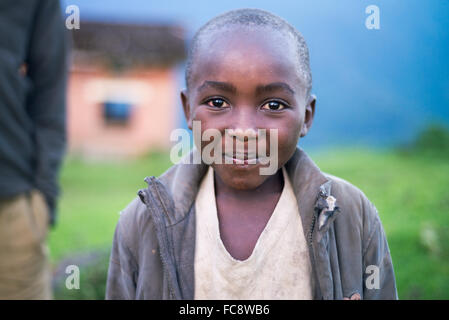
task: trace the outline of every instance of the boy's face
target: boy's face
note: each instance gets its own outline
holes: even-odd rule
[[[270,151],[270,129],[277,129],[278,135],[277,161],[279,169],[288,161],[295,151],[299,137],[305,136],[312,123],[315,105],[315,99],[306,96],[306,90],[297,70],[298,59],[295,44],[292,38],[267,28],[257,28],[253,31],[235,27],[215,32],[202,41],[192,65],[192,72],[188,91],[180,92],[187,120],[190,130],[194,120],[201,121],[201,133],[208,129],[218,129],[224,138],[226,129],[252,129],[256,132],[260,129],[267,129],[266,150]],[[225,185],[237,189],[253,189],[261,185],[269,176],[260,174],[259,170],[262,164],[225,164],[223,159],[222,164],[211,164]],[[202,142],[202,148],[211,142]],[[223,138],[223,154],[225,149]],[[244,146],[247,148],[247,139]]]

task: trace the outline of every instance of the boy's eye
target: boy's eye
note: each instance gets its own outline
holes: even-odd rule
[[[262,107],[262,109],[266,110],[275,111],[279,111],[284,109],[285,107],[285,105],[280,102],[276,101],[272,101],[265,103]]]
[[[215,98],[208,101],[207,100],[207,105],[211,107],[218,108],[225,108],[229,107],[229,104],[222,99],[219,98]]]

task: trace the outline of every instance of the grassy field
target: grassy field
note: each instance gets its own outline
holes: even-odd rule
[[[322,170],[345,179],[359,187],[378,208],[388,239],[396,274],[399,296],[403,299],[449,299],[449,162],[447,158],[427,156],[408,156],[394,152],[352,151],[339,150],[334,152],[312,154],[313,158]],[[66,161],[61,175],[63,189],[57,226],[51,231],[49,240],[52,259],[55,269],[55,297],[63,299],[70,298],[103,298],[107,266],[107,259],[119,213],[136,195],[137,189],[145,187],[144,176],[158,175],[170,166],[167,154],[153,154],[142,159],[130,162],[102,163],[87,163],[71,158]],[[68,290],[63,287],[64,279],[64,267],[71,263],[80,265],[81,277],[81,290]]]

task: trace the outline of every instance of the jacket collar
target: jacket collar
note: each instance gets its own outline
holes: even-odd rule
[[[321,195],[330,195],[330,183],[321,171],[305,152],[298,147],[291,159],[286,163],[285,167],[291,181],[294,192],[296,196],[304,232],[306,239],[311,236],[310,234],[315,211]]]

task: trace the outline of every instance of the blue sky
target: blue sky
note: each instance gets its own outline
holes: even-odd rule
[[[390,146],[410,140],[416,132],[430,122],[449,123],[449,1],[381,0],[362,0],[268,1],[264,0],[254,1],[230,0],[217,2],[201,0],[196,1],[100,0],[62,0],[63,6],[74,4],[79,5],[81,19],[115,22],[140,23],[175,23],[185,26],[189,39],[198,28],[214,16],[230,9],[252,7],[268,10],[286,19],[303,34],[309,46],[313,79],[313,91],[317,96],[316,118],[312,130],[302,143],[307,147],[334,145],[361,144],[371,146]],[[380,8],[380,30],[368,30],[365,26],[365,8],[372,4]],[[182,67],[180,67],[179,82],[182,87]]]

